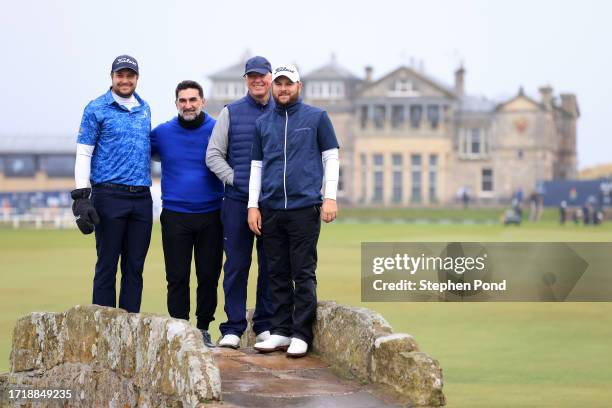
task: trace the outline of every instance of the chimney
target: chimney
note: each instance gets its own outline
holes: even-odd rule
[[[553,88],[548,85],[539,88],[539,91],[541,95],[541,102],[547,110],[552,110],[553,104]]]
[[[462,64],[455,72],[455,92],[458,97],[463,97],[465,93],[465,70]]]
[[[561,107],[575,118],[579,117],[579,110],[577,102],[576,95],[574,94],[560,94],[561,102]]]
[[[365,69],[365,81],[368,82],[368,83],[373,81],[373,67],[371,66],[366,66]]]

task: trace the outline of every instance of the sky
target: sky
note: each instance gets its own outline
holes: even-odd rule
[[[179,80],[192,79],[210,85],[206,76],[239,61],[247,50],[252,55],[265,55],[274,65],[287,62],[296,63],[303,74],[329,62],[333,53],[341,65],[362,77],[366,65],[373,66],[375,79],[412,60],[422,61],[427,74],[449,85],[453,83],[453,73],[462,61],[466,70],[466,92],[499,101],[514,96],[522,85],[527,94],[539,100],[538,87],[551,85],[556,93],[573,93],[577,95],[581,116],[578,123],[578,168],[612,161],[612,52],[608,43],[612,36],[612,0],[524,0],[502,1],[458,0],[403,0],[350,1],[312,0],[307,2],[199,1],[67,1],[1,0],[0,31],[2,94],[0,101],[0,135],[25,134],[56,135],[77,132],[84,106],[110,87],[110,65],[116,55],[127,54],[136,57],[141,68],[137,92],[151,105],[154,126],[175,116],[174,89]]]

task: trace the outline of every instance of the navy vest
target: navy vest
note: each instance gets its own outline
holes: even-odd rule
[[[275,104],[271,96],[266,105],[261,105],[247,93],[244,97],[227,105],[230,118],[230,124],[228,134],[228,142],[227,161],[234,172],[233,186],[226,185],[225,196],[245,202],[248,202],[248,188],[250,173],[251,151],[252,144],[255,133],[255,120],[265,113],[273,109]]]

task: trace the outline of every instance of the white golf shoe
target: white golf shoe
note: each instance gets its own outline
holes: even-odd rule
[[[267,330],[257,334],[256,339],[256,343],[259,343],[264,341],[270,338],[270,332]]]
[[[279,350],[286,351],[291,341],[289,337],[272,334],[268,339],[261,342],[259,342],[254,345],[254,349],[258,351],[263,353],[267,353]]]
[[[240,339],[241,338],[236,335],[232,334],[225,334],[218,343],[217,345],[220,347],[232,348],[233,349],[238,349],[240,345]]]
[[[297,358],[305,356],[307,353],[308,348],[308,344],[304,341],[300,339],[296,338],[291,338],[290,346],[287,350],[287,357]]]

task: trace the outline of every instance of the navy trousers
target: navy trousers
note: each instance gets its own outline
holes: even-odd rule
[[[247,225],[247,203],[225,197],[222,206],[222,219],[224,238],[224,248],[226,256],[223,284],[225,296],[225,310],[228,320],[219,326],[222,335],[231,334],[241,336],[247,327],[246,314],[247,287],[252,255],[254,235]],[[257,238],[256,245],[258,268],[256,303],[253,321],[253,329],[257,334],[270,329],[270,320],[272,313],[272,305],[270,297],[268,267],[261,240]]]
[[[95,228],[97,260],[93,285],[93,304],[105,306],[116,307],[116,276],[119,257],[121,261],[121,281],[119,297],[119,307],[129,312],[140,312],[143,283],[142,275],[146,256],[149,247],[152,227],[152,200],[149,190],[135,192],[107,187],[101,187],[93,186],[92,191],[92,202],[100,218],[100,222]]]

